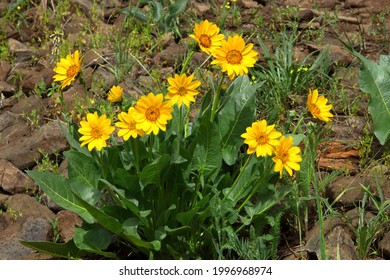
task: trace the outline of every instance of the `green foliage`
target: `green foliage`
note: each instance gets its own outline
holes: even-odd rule
[[[379,64],[369,60],[360,54],[354,51],[351,51],[355,56],[361,60],[362,64],[362,68],[360,74],[360,89],[366,93],[370,94],[371,99],[369,103],[369,112],[371,115],[373,121],[374,133],[382,145],[386,144],[390,137],[390,55],[381,55]]]
[[[177,0],[172,3],[169,1],[142,0],[138,2],[142,4],[147,4],[151,6],[152,10],[151,17],[154,22],[157,23],[160,32],[165,33],[172,31],[176,34],[180,36],[178,17],[185,9],[189,0]],[[130,14],[146,22],[149,18],[146,14],[141,11],[137,8],[126,8],[121,11],[125,14]]]

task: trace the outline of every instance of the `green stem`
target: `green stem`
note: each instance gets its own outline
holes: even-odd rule
[[[244,171],[249,162],[253,155],[252,153],[250,156],[248,156],[240,172],[233,183],[229,191],[224,197],[221,202],[221,203],[225,201],[228,196],[229,198],[229,196],[232,192],[236,186]]]
[[[187,69],[189,63],[192,57],[195,52],[194,50],[191,50],[187,55],[186,59],[183,64],[183,66],[181,70],[180,75],[184,74]]]
[[[213,124],[215,117],[219,102],[221,89],[222,85],[225,75],[224,71],[219,81],[218,86],[214,95],[213,104],[212,106],[211,117],[210,119]]]
[[[184,136],[186,138],[188,137],[189,131],[189,124],[190,114],[191,108],[191,104],[189,104],[189,105],[186,112],[185,121]]]
[[[133,153],[133,154],[135,161],[135,167],[138,175],[139,174],[140,174],[139,157],[139,151],[137,139],[131,137],[130,142],[131,140],[131,145]]]
[[[304,116],[301,116],[295,128],[294,127],[294,132],[293,130],[292,134],[295,134],[300,126],[300,125],[302,122],[304,118]]]

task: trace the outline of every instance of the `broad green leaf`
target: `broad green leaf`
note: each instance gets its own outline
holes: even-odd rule
[[[31,178],[35,180],[41,189],[55,202],[61,207],[77,214],[83,218],[87,223],[93,223],[94,219],[83,206],[79,204],[77,199],[72,191],[68,180],[59,174],[47,173],[40,172],[36,171],[27,171],[27,173]]]
[[[362,68],[360,74],[360,87],[363,92],[370,94],[371,98],[369,105],[369,112],[373,120],[374,134],[383,146],[390,138],[390,58],[389,60],[390,55],[386,56],[381,56],[380,63],[379,65],[374,62],[367,59],[363,56],[355,52],[352,53],[362,61]]]
[[[170,5],[169,9],[169,13],[165,19],[165,23],[169,26],[171,25],[171,22],[174,18],[179,16],[184,10],[189,0],[177,0],[172,4]]]
[[[76,246],[81,250],[87,251],[93,253],[101,255],[108,258],[116,258],[116,254],[109,252],[101,251],[106,249],[111,243],[111,233],[105,229],[100,227],[95,226],[95,227],[91,229],[77,228],[74,229],[74,235],[73,240]]]
[[[123,236],[135,245],[141,248],[145,248],[150,249],[157,251],[159,251],[161,247],[161,245],[160,241],[156,240],[149,242],[142,240],[138,233],[138,225],[139,221],[135,218],[128,218],[123,224]]]
[[[203,118],[197,132],[196,141],[196,146],[193,155],[193,167],[201,172],[205,176],[218,172],[222,164],[221,141],[217,126],[212,124],[208,119]]]
[[[119,221],[114,218],[108,215],[101,210],[97,208],[94,207],[79,197],[75,195],[75,197],[80,205],[82,205],[88,211],[90,215],[94,217],[97,222],[102,226],[108,230],[116,234],[120,235],[123,232],[122,225]]]
[[[69,177],[69,183],[74,193],[79,196],[84,200],[93,205],[98,202],[101,197],[101,194],[97,187],[100,176],[101,178],[101,173],[95,163],[94,159],[78,152],[79,151],[68,151],[64,153],[66,158],[68,159],[69,165],[68,171]]]
[[[140,176],[141,190],[146,186],[149,184],[153,184],[160,185],[161,181],[164,176],[166,171],[169,166],[170,159],[170,155],[165,154],[163,155],[162,155],[153,162],[142,169]]]
[[[21,244],[25,246],[34,250],[54,256],[67,259],[80,259],[88,253],[81,250],[76,246],[72,240],[66,243],[58,243],[43,241],[28,241],[20,240]]]
[[[241,138],[241,134],[245,132],[246,128],[250,126],[255,119],[256,110],[255,99],[255,92],[258,86],[256,85],[251,85],[248,76],[238,76],[228,90],[228,96],[224,102],[218,114],[218,125],[222,140],[222,152],[223,160],[229,165],[233,165],[236,161],[239,153],[239,149],[243,144],[243,138]]]
[[[259,159],[252,155],[248,163],[244,169],[240,171],[240,177],[236,179],[235,184],[231,190],[232,185],[227,186],[223,190],[223,194],[232,201],[236,202],[245,196],[252,191],[252,187],[253,181],[260,177],[258,165]]]

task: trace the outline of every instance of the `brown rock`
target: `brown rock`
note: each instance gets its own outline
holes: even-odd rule
[[[301,8],[299,11],[299,13],[298,17],[301,22],[308,22],[312,20],[315,16],[315,15],[312,9]]]
[[[20,63],[31,61],[32,57],[36,55],[36,52],[31,49],[24,44],[12,38],[8,40],[8,41],[10,53],[14,54],[14,58],[15,62]]]
[[[348,9],[353,8],[360,8],[366,6],[365,1],[361,0],[345,0],[344,4],[344,8]]]
[[[50,87],[53,80],[54,71],[52,69],[48,68],[44,68],[42,69],[36,69],[32,70],[32,68],[29,72],[28,75],[25,76],[22,81],[22,86],[25,91],[34,90],[38,84],[39,83],[43,81],[47,89],[48,88]]]
[[[30,196],[26,194],[16,194],[11,196],[7,199],[6,204],[7,209],[12,209],[12,211],[16,213],[20,213],[21,217],[30,216],[36,218],[40,218],[44,219],[48,221],[54,221],[56,215],[45,206],[39,203],[35,198]]]
[[[17,123],[19,122],[19,117],[15,114],[11,112],[7,111],[1,114],[0,115],[0,132],[1,132],[7,128],[13,126]]]
[[[349,223],[355,228],[357,228],[360,222],[360,211],[358,210],[364,211],[363,214],[364,223],[367,224],[371,219],[375,218],[375,215],[372,213],[366,210],[363,210],[358,208],[354,208],[347,212],[345,215]]]
[[[326,194],[331,202],[338,202],[346,206],[352,206],[357,205],[359,201],[363,198],[364,192],[361,186],[367,187],[369,183],[368,183],[367,179],[359,176],[353,176],[347,177],[339,176],[331,183],[326,188]]]
[[[333,9],[338,5],[340,4],[338,0],[322,0],[324,1],[320,1],[320,7],[323,8]]]
[[[54,152],[61,152],[68,149],[69,145],[64,136],[57,121],[55,121],[44,125],[38,129],[34,130],[31,135],[20,136],[20,138],[6,139],[0,143],[0,154],[3,159],[6,159],[18,168],[23,170],[34,165],[36,161],[40,159],[43,155],[37,150],[40,149],[49,155],[53,155]],[[25,133],[25,131],[20,131],[21,133]]]
[[[338,170],[343,169],[347,171],[352,175],[356,174],[360,171],[358,166],[359,160],[357,159],[343,159],[323,158],[319,158],[317,161],[318,167],[322,170],[328,170],[326,171],[333,170]]]
[[[76,226],[79,227],[83,224],[83,220],[76,214],[72,212],[65,210],[61,210],[57,215],[58,225],[58,229],[60,237],[62,242],[67,242],[73,238],[74,234],[74,229]]]
[[[185,57],[185,56],[187,52],[187,46],[179,45],[175,43],[174,43],[159,53],[154,57],[154,63],[160,67],[165,66],[167,66],[174,67],[179,57]]]
[[[346,50],[342,49],[340,46],[332,44],[328,44],[320,45],[308,43],[305,45],[308,46],[311,51],[317,50],[318,51],[328,51],[330,56],[336,66],[347,66],[351,64],[354,59],[355,59],[353,55]]]
[[[386,258],[386,259],[390,259],[390,231],[387,231],[382,239],[379,243],[379,249],[383,254]]]
[[[242,6],[245,8],[257,8],[261,6],[255,1],[251,0],[241,0]]]
[[[10,111],[11,112],[18,115],[30,115],[32,111],[35,111],[37,115],[42,115],[44,110],[45,110],[45,105],[42,100],[41,98],[40,98],[36,95],[32,95],[21,99],[18,103],[11,108]]]
[[[11,70],[11,65],[8,61],[0,60],[0,81],[5,81],[6,79],[6,78]]]
[[[204,4],[206,3],[201,3],[193,1],[192,4],[193,5],[195,9],[198,14],[199,17],[203,17],[201,16],[203,15],[210,11],[210,5]]]
[[[21,193],[32,193],[37,186],[33,180],[24,173],[17,168],[8,161],[6,160],[0,159],[0,187],[6,192],[10,194]]]
[[[16,86],[3,81],[0,81],[0,92],[4,94],[5,97],[9,97],[13,95],[16,91]]]
[[[347,260],[354,260],[358,258],[353,241],[353,232],[350,226],[337,217],[329,217],[324,221],[323,226],[323,230],[325,242],[325,250],[326,256],[328,260],[334,260],[338,259]],[[315,253],[318,259],[321,259],[320,242],[321,235],[320,234],[320,227],[318,222],[314,228],[310,230],[307,236],[305,248],[308,252]]]

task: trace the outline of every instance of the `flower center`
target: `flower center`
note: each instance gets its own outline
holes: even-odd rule
[[[240,52],[236,50],[231,50],[227,53],[226,58],[226,60],[231,64],[239,64],[241,62],[242,58],[241,52]]]
[[[288,153],[284,152],[282,152],[278,157],[282,162],[284,165],[288,160]]]
[[[66,74],[68,78],[69,77],[73,77],[76,76],[77,72],[78,74],[78,69],[77,65],[71,65],[67,70]]]
[[[200,43],[203,47],[208,48],[210,47],[212,42],[211,41],[210,36],[206,35],[207,34],[202,34],[199,39]]]
[[[267,135],[264,133],[260,133],[257,138],[256,140],[259,145],[263,145],[268,143],[269,139]]]
[[[100,128],[98,127],[93,127],[91,130],[91,135],[93,139],[99,139],[101,138],[103,133],[102,132]]]
[[[318,116],[320,114],[320,110],[316,104],[310,104],[310,109],[311,113],[315,116]]]
[[[128,123],[128,126],[129,130],[136,130],[136,122],[134,121],[130,121],[132,122]]]
[[[146,117],[148,120],[153,122],[157,120],[160,115],[160,113],[159,109],[153,106],[150,106],[146,111]]]
[[[185,88],[184,87],[180,87],[177,93],[181,96],[187,95],[186,94],[187,92]]]

